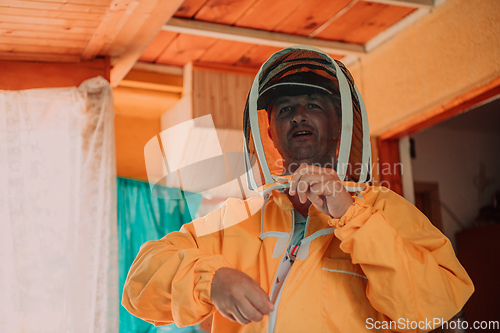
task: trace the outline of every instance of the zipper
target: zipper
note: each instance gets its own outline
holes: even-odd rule
[[[295,213],[292,209],[292,228],[288,238],[287,245],[286,243],[284,254],[280,257],[280,261],[278,265],[278,268],[273,279],[273,286],[271,290],[271,298],[274,294],[274,292],[277,285],[276,280],[280,270],[280,267],[283,263],[283,256],[287,256],[287,249],[293,235],[295,227]],[[279,292],[276,298],[274,306],[274,311],[270,313],[269,317],[268,328],[268,333],[273,333],[276,321],[276,318],[281,292],[282,291],[289,273],[291,269],[287,274]]]

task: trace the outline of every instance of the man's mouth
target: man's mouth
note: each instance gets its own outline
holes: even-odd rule
[[[293,134],[292,136],[295,137],[305,136],[312,135],[312,132],[306,130],[304,131],[299,131]]]

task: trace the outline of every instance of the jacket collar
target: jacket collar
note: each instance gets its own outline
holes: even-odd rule
[[[285,210],[293,210],[294,208],[292,203],[289,199],[287,194],[283,193],[279,190],[273,190],[271,193],[272,198],[274,202],[280,209]]]

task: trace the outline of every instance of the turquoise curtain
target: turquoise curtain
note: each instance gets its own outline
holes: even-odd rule
[[[118,242],[120,303],[125,280],[129,269],[139,250],[141,245],[150,240],[157,240],[173,231],[178,231],[183,224],[191,221],[195,217],[190,215],[190,211],[196,211],[201,203],[202,195],[182,191],[178,189],[156,186],[155,195],[151,194],[149,183],[118,177],[117,182],[118,229]],[[174,324],[162,327],[157,327],[131,315],[120,305],[119,322],[119,333],[174,332],[191,333],[202,332],[198,326],[179,329]],[[188,202],[190,209],[187,208]]]

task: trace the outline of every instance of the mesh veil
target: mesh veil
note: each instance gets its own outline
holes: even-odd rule
[[[245,107],[243,124],[244,136],[244,149],[248,166],[253,165],[253,160],[257,159],[258,170],[250,171],[247,179],[249,188],[254,190],[264,186],[268,187],[274,183],[272,175],[280,175],[282,171],[279,166],[276,154],[273,150],[272,143],[267,135],[266,111],[257,107],[258,96],[285,77],[298,72],[312,72],[332,82],[338,91],[342,91],[341,82],[347,82],[349,92],[347,97],[341,96],[353,102],[347,104],[343,100],[342,118],[347,117],[343,122],[342,131],[353,132],[349,135],[345,134],[340,141],[341,150],[348,151],[348,154],[342,154],[345,160],[337,160],[336,171],[342,170],[344,180],[356,182],[365,182],[370,180],[370,174],[369,165],[371,157],[369,138],[368,124],[362,100],[358,94],[352,77],[348,70],[340,61],[334,60],[321,51],[308,47],[294,47],[279,51],[270,57],[261,68],[248,95]],[[343,75],[338,76],[336,71],[341,71]],[[363,164],[366,171],[360,170]],[[352,117],[345,113],[351,111]],[[345,105],[353,106],[345,109]],[[252,130],[252,126],[260,127]],[[344,138],[350,136],[350,140]],[[352,122],[348,121],[352,118]]]

